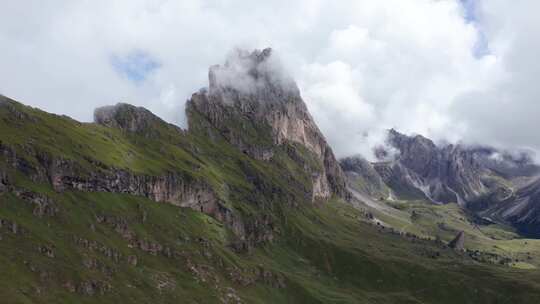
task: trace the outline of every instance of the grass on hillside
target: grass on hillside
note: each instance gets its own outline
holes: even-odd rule
[[[147,138],[92,124],[82,124],[68,118],[50,114],[14,103],[0,104],[0,137],[3,145],[11,148],[32,165],[37,165],[36,155],[42,153],[52,158],[72,160],[85,175],[95,170],[125,169],[134,173],[154,176],[173,171],[208,183],[224,203],[249,225],[261,225],[262,219],[271,219],[272,224],[264,227],[276,235],[272,242],[259,243],[250,251],[235,251],[230,241],[237,237],[223,224],[200,212],[125,194],[68,191],[56,193],[47,182],[38,183],[7,165],[5,158],[0,159],[0,169],[7,172],[14,187],[46,196],[58,207],[57,215],[40,217],[33,214],[34,205],[10,192],[0,193],[0,271],[5,279],[0,281],[0,294],[6,303],[200,303],[234,302],[237,296],[247,303],[537,303],[540,299],[540,274],[529,270],[521,263],[514,268],[476,262],[464,255],[429,241],[403,237],[366,222],[364,213],[338,199],[318,204],[311,204],[311,173],[322,165],[309,152],[294,145],[285,145],[277,148],[271,161],[257,161],[229,144],[196,113],[191,113],[191,123],[203,129],[185,134],[173,128],[162,127],[155,138]],[[376,214],[386,222],[410,223],[402,229],[416,229],[427,235],[436,231],[432,224],[447,216],[450,229],[466,228],[473,232],[456,210],[440,208],[418,203],[400,206],[394,214]],[[514,238],[496,244],[505,250],[520,246]],[[418,210],[419,218],[405,218],[411,207]],[[252,127],[249,137],[268,131]],[[479,243],[487,246],[480,234],[473,234]],[[494,227],[490,235],[505,235]]]
[[[524,269],[533,269],[540,266],[540,240],[523,238],[511,227],[493,223],[483,223],[472,215],[468,213],[456,204],[435,205],[424,201],[386,201],[381,203],[391,208],[390,211],[378,210],[364,206],[385,224],[401,232],[408,232],[425,238],[440,239],[445,242],[451,241],[459,231],[465,231],[465,247],[470,250],[477,250],[498,255],[512,260],[511,266]]]

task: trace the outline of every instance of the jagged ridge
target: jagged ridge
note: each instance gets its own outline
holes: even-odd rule
[[[393,159],[369,164],[360,159],[344,159],[341,164],[352,183],[357,182],[358,169],[350,164],[362,164],[364,189],[381,189],[379,178],[392,190],[384,196],[365,191],[373,197],[391,199],[394,194],[398,199],[409,200],[426,200],[437,204],[446,203],[458,203],[461,207],[489,220],[494,220],[514,226],[527,235],[539,235],[538,224],[540,220],[538,209],[540,202],[537,193],[540,188],[537,176],[540,169],[525,152],[515,155],[489,147],[469,147],[457,144],[438,146],[429,139],[420,135],[408,136],[391,129],[388,133],[387,144],[398,151]],[[388,155],[384,150],[379,149],[380,155]],[[371,167],[375,169],[376,173],[371,171]]]
[[[257,50],[251,53],[237,52],[222,66],[213,66],[209,72],[209,88],[193,95],[187,106],[188,117],[196,112],[202,116],[234,145],[256,159],[269,160],[273,157],[276,148],[287,143],[299,143],[311,153],[315,154],[317,161],[321,164],[320,168],[310,168],[313,182],[312,191],[313,200],[330,198],[334,194],[343,197],[348,196],[345,186],[345,179],[331,149],[309,113],[296,85],[272,60],[272,49],[266,49],[262,51]],[[243,81],[243,85],[237,85],[229,81],[230,76]],[[190,124],[190,129],[196,128]]]

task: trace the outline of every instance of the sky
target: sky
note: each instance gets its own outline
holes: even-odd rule
[[[405,133],[425,135],[437,141],[492,145],[503,149],[524,148],[540,151],[540,137],[538,133],[540,109],[540,61],[537,57],[540,52],[540,0],[300,0],[296,1],[182,0],[92,0],[19,0],[3,2],[0,13],[0,93],[29,105],[84,121],[91,121],[94,107],[124,102],[146,107],[169,122],[185,126],[184,104],[191,94],[207,84],[208,66],[223,62],[230,51],[237,47],[248,49],[272,47],[286,68],[296,80],[310,112],[339,157],[360,153],[371,159],[372,148],[383,140],[385,129],[395,128]]]

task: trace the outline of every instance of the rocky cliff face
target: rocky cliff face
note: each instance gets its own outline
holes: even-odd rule
[[[511,180],[517,178],[529,178],[540,174],[540,167],[534,162],[531,151],[523,150],[519,150],[511,152],[505,151],[500,151],[491,147],[480,146],[476,147],[472,147],[468,150],[473,153],[476,160],[481,166],[490,170],[504,178]]]
[[[506,199],[496,204],[481,212],[482,215],[489,218],[506,222],[511,224],[519,229],[523,234],[536,237],[540,236],[540,178],[536,177],[522,185]]]
[[[117,128],[130,132],[138,133],[147,131],[151,129],[151,123],[159,119],[149,111],[143,108],[137,108],[128,104],[118,103],[117,105],[111,106],[106,106],[95,109],[94,114],[94,122],[108,127]]]
[[[449,247],[459,251],[463,251],[465,249],[464,245],[465,241],[465,235],[463,231],[460,231],[452,241],[450,241],[448,245]]]
[[[312,177],[312,200],[326,199],[335,194],[343,197],[347,196],[344,177],[331,149],[309,113],[296,85],[277,63],[271,49],[266,49],[249,53],[238,51],[232,55],[224,65],[211,67],[209,73],[209,87],[193,95],[187,106],[191,130],[194,112],[201,115],[231,143],[252,157],[263,160],[271,160],[277,148],[290,143],[298,143],[315,156],[320,165],[317,169],[307,167]]]
[[[35,182],[48,184],[57,192],[72,191],[122,193],[146,197],[152,200],[194,209],[209,215],[229,227],[236,237],[233,244],[241,249],[274,239],[274,221],[270,215],[263,213],[245,215],[235,204],[249,205],[249,208],[262,208],[278,202],[293,205],[306,201],[326,200],[333,195],[347,197],[344,176],[330,148],[314,122],[301,98],[295,83],[278,68],[273,61],[270,50],[238,54],[223,67],[215,66],[210,69],[210,88],[194,95],[187,107],[189,130],[185,131],[162,120],[146,109],[126,104],[119,104],[96,109],[94,115],[95,124],[122,131],[119,133],[84,125],[66,118],[56,117],[52,121],[49,114],[37,112],[7,99],[1,104],[10,125],[26,126],[29,122],[45,124],[49,121],[64,125],[62,132],[55,130],[45,139],[15,140],[4,146],[0,141],[0,193],[10,189],[8,177],[3,171],[3,163]],[[209,144],[216,136],[227,141],[242,152],[256,159],[280,167],[270,172],[242,159],[246,157],[236,151],[228,156],[231,160],[229,169],[222,169],[217,176],[215,167],[204,172],[204,167],[216,166],[213,157],[221,158],[215,149],[224,148],[229,149],[230,145]],[[92,143],[86,143],[84,139],[76,143],[70,129],[79,129],[88,140],[98,139],[101,151],[110,149],[115,157],[91,155]],[[288,185],[274,183],[272,173],[289,181]],[[68,153],[57,148],[60,141],[70,144]],[[152,164],[139,165],[147,159],[158,164],[159,170]],[[304,172],[286,172],[287,168],[302,168]],[[199,156],[204,151],[212,155],[210,159]],[[116,165],[111,159],[121,160],[122,165]],[[57,138],[64,131],[70,135]],[[176,159],[183,163],[175,166]],[[59,127],[51,125],[43,129]],[[158,160],[162,153],[164,161]]]
[[[361,156],[356,156],[352,157],[348,157],[340,160],[340,164],[347,178],[350,187],[360,192],[375,198],[379,198],[387,199],[390,195],[390,190],[379,173],[375,169],[373,165]]]
[[[363,182],[364,192],[376,198],[383,197],[377,189],[382,189],[380,180],[398,199],[409,200],[423,199],[438,203],[456,203],[482,217],[512,225],[527,235],[540,235],[540,178],[538,178],[540,167],[533,162],[531,156],[525,152],[512,153],[498,150],[490,147],[469,147],[458,145],[437,146],[430,140],[422,136],[408,136],[391,129],[388,134],[387,144],[398,152],[389,160],[381,161],[371,164],[361,160],[345,159],[340,162],[351,184]],[[381,148],[378,153],[388,159],[389,152]]]
[[[108,127],[121,129],[123,131],[137,134],[145,137],[152,138],[160,135],[160,129],[165,128],[175,130],[180,133],[184,132],[178,127],[167,123],[146,109],[141,107],[136,107],[132,105],[123,103],[119,103],[112,106],[106,106],[95,109],[94,114],[94,122],[101,125]]]
[[[169,203],[181,207],[188,207],[207,214],[226,224],[241,238],[245,237],[245,233],[242,221],[219,199],[210,185],[202,180],[198,180],[187,174],[180,172],[171,172],[161,175],[156,175],[137,174],[127,170],[107,166],[94,161],[95,170],[89,171],[82,167],[77,163],[68,159],[54,157],[48,154],[29,150],[28,153],[33,153],[38,163],[30,163],[25,159],[18,156],[14,149],[0,144],[0,153],[13,168],[28,175],[34,182],[50,183],[55,191],[60,192],[75,190],[87,192],[101,192],[122,193],[147,197],[153,201]],[[0,174],[1,180],[0,191],[9,185],[7,179]]]
[[[78,160],[60,155],[53,154],[45,148],[34,145],[35,141],[31,139],[23,145],[10,145],[0,142],[0,193],[8,191],[37,205],[37,214],[45,213],[50,207],[46,199],[32,197],[31,192],[15,187],[9,179],[8,171],[17,172],[29,178],[32,182],[50,185],[55,192],[73,191],[122,193],[146,197],[151,200],[189,208],[205,213],[223,223],[232,230],[237,237],[240,244],[244,242],[252,244],[259,241],[264,241],[267,234],[264,230],[258,231],[249,223],[233,212],[217,194],[208,181],[189,172],[173,169],[154,174],[142,173],[105,164],[87,155]],[[179,128],[168,124],[147,110],[124,104],[97,109],[95,113],[96,123],[138,136],[154,138],[162,135],[167,128],[170,132],[168,136],[182,137],[185,133]],[[2,106],[8,108],[15,123],[37,122],[41,119],[28,114],[13,101],[4,100]]]
[[[412,137],[404,135],[394,130],[390,130],[388,136],[388,143],[400,152],[393,162],[376,164],[377,171],[391,184],[399,184],[402,188],[415,189],[431,201],[439,203],[457,202],[462,205],[475,200],[491,192],[500,185],[493,182],[490,178],[493,172],[480,163],[474,151],[459,145],[447,145],[440,148],[430,140],[420,135]]]

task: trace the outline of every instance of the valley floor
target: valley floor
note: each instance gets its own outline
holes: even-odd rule
[[[374,206],[373,203],[356,205],[359,209],[372,213],[376,219],[375,224],[378,220],[384,226],[391,227],[401,233],[410,233],[418,236],[448,243],[462,230],[466,235],[465,248],[477,254],[479,259],[487,262],[503,264],[512,267],[526,269],[535,269],[540,266],[540,240],[523,237],[510,226],[490,222],[472,215],[456,204],[435,205],[429,202],[419,201],[404,201],[392,200],[377,202],[378,206]]]

